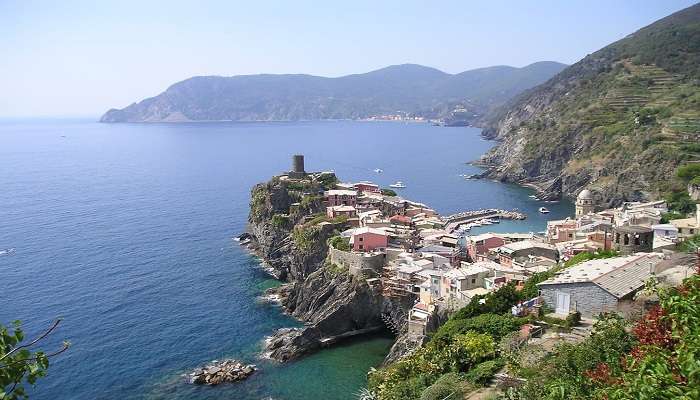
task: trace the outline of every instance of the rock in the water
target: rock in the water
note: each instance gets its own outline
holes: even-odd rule
[[[223,383],[233,382],[246,379],[256,371],[256,366],[252,364],[245,365],[235,360],[213,360],[211,364],[201,368],[197,368],[195,371],[188,375],[190,384],[196,384],[217,385]]]

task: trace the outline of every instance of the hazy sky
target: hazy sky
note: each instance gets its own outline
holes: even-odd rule
[[[62,1],[0,0],[0,116],[99,115],[109,108],[120,107],[160,93],[173,83],[195,75],[230,75],[260,73],[303,73],[332,76],[363,72],[394,64],[415,63],[431,66],[452,73],[492,65],[523,66],[536,61],[551,60],[570,63],[664,16],[693,4],[693,0],[517,1],[370,1],[354,0],[345,2],[323,1],[147,1]]]

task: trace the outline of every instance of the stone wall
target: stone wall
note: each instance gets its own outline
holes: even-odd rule
[[[609,293],[593,283],[589,282],[583,282],[579,283],[556,284],[540,286],[541,295],[548,306],[554,310],[556,307],[557,297],[556,292],[568,293],[570,296],[570,312],[579,311],[584,317],[594,317],[603,312],[611,312],[617,310],[617,299]]]
[[[377,276],[380,272],[385,263],[386,255],[381,253],[377,254],[372,254],[342,251],[331,247],[330,252],[330,260],[331,262],[340,266],[348,268],[351,275],[360,277]]]

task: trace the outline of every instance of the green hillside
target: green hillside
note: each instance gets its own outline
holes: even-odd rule
[[[669,188],[669,178],[680,163],[700,162],[700,5],[696,5],[665,18],[587,57],[563,71],[544,84],[526,93],[491,116],[485,131],[486,135],[504,141],[484,159],[493,167],[491,174],[505,180],[533,183],[542,187],[545,196],[575,195],[583,186],[597,189],[603,200],[611,204],[656,196]]]

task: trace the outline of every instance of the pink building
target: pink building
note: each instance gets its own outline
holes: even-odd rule
[[[327,203],[327,206],[331,207],[334,206],[355,206],[357,202],[357,192],[353,190],[329,190],[324,193],[324,198]]]
[[[354,185],[354,189],[359,192],[381,193],[381,190],[378,185],[375,184],[370,182],[360,182],[355,184]]]
[[[489,250],[503,246],[505,242],[504,238],[489,233],[474,236],[470,236],[467,243],[467,251],[472,261],[481,261],[489,252]]]
[[[389,218],[391,225],[396,225],[407,226],[411,225],[412,221],[412,219],[411,218],[404,215],[400,215],[396,214],[398,215],[394,215]]]
[[[351,206],[339,205],[337,206],[331,206],[327,207],[327,216],[330,218],[334,218],[340,216],[345,216],[349,218],[357,216],[355,207]]]
[[[353,247],[353,250],[367,252],[377,250],[384,250],[388,245],[388,235],[385,231],[374,228],[364,227],[355,230],[351,238],[350,242]]]

